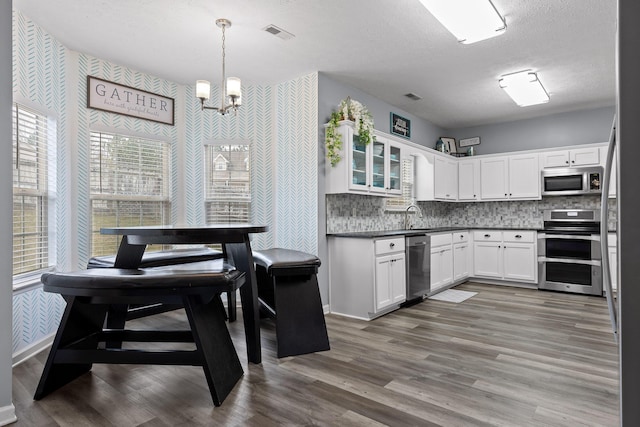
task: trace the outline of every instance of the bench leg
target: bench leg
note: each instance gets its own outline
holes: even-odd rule
[[[229,322],[233,322],[236,321],[237,317],[237,312],[236,307],[237,301],[236,292],[234,291],[232,292],[227,292],[227,299],[228,305],[227,309],[228,313],[228,318]]]
[[[220,406],[243,374],[243,370],[226,325],[224,308],[220,301],[220,296],[218,295],[204,304],[200,297],[188,296],[183,298],[185,310],[188,318],[196,347],[201,352],[203,369],[215,407]]]
[[[104,305],[88,304],[81,302],[78,297],[64,296],[67,304],[64,312],[50,352],[44,367],[42,375],[33,399],[38,400],[75,379],[81,375],[91,370],[92,363],[80,364],[56,363],[57,350],[64,348],[81,339],[101,332],[104,324],[108,306]],[[97,338],[93,340],[87,340],[81,349],[97,349],[98,343]]]
[[[279,276],[275,279],[277,283],[273,283],[276,324],[277,354],[279,358],[289,356],[328,350],[330,349],[320,294],[316,275],[309,276]]]

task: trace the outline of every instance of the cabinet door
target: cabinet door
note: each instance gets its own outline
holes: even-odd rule
[[[498,157],[500,158],[482,159],[481,162],[481,199],[505,199],[508,197],[507,184],[508,160],[506,157]]]
[[[533,199],[541,197],[540,184],[540,174],[538,162],[538,154],[528,154],[524,155],[509,156],[509,199]]]
[[[391,281],[392,263],[395,255],[376,256],[375,275],[375,307],[376,311],[383,309],[393,303],[393,297],[391,287]]]
[[[350,172],[349,176],[350,176],[349,188],[353,190],[362,191],[368,191],[369,189],[370,162],[369,155],[371,148],[371,144],[367,145],[360,143],[358,135],[352,134],[351,140],[348,143],[348,149],[350,153],[351,164],[349,166]]]
[[[563,167],[569,167],[569,152],[566,150],[562,150],[560,151],[546,152],[541,154],[542,164],[542,168]]]
[[[474,244],[474,276],[483,277],[502,278],[502,257],[501,242],[480,242]]]
[[[431,253],[431,291],[432,291],[452,283],[453,279],[453,261],[452,246],[440,246],[442,247],[432,248]]]
[[[472,160],[463,160],[458,163],[458,200],[478,200],[480,193],[480,165],[479,160],[476,159]]]
[[[405,253],[396,254],[391,263],[391,270],[390,274],[392,298],[392,303],[403,303],[406,299],[406,262]]]
[[[388,154],[387,158],[386,179],[386,187],[387,193],[400,195],[402,192],[401,182],[402,184],[402,168],[401,147],[389,143],[387,152]]]
[[[435,161],[434,186],[435,198],[442,200],[457,200],[458,187],[457,164],[456,160],[444,158],[445,157],[436,156]]]
[[[578,149],[570,150],[570,166],[576,166],[597,165],[600,163],[599,152],[599,148],[584,148],[582,149]]]
[[[372,152],[371,173],[371,191],[380,192],[386,192],[386,162],[388,145],[385,141],[378,137],[371,145]]]
[[[503,245],[503,261],[504,279],[510,279],[518,281],[523,281],[536,282],[537,263],[534,244],[525,244],[509,243]]]
[[[453,281],[457,281],[465,278],[469,276],[469,247],[468,243],[453,244]]]

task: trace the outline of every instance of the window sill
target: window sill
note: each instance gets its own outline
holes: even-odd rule
[[[14,295],[17,294],[27,292],[34,289],[40,288],[42,284],[40,279],[42,274],[46,272],[53,271],[53,268],[50,268],[37,271],[14,276],[13,279],[13,291]]]

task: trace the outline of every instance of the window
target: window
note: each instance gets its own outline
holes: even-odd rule
[[[402,181],[401,185],[402,193],[402,197],[388,198],[385,199],[385,211],[400,211],[404,212],[414,201],[413,189],[414,181],[414,166],[412,158],[407,158],[402,160]]]
[[[92,255],[96,256],[117,253],[120,238],[115,236],[100,235],[100,227],[112,226],[162,225],[170,222],[170,143],[102,132],[90,132],[90,173],[92,228]]]
[[[251,188],[250,181],[250,146],[246,144],[214,144],[205,146],[205,206],[207,223],[250,223]]]
[[[54,239],[50,238],[49,220],[54,221],[50,214],[53,210],[53,192],[55,184],[55,167],[49,164],[49,153],[53,153],[55,148],[55,122],[44,115],[14,103],[13,108],[13,204],[13,267],[14,283],[29,278],[39,271],[50,267],[56,262],[50,251]]]

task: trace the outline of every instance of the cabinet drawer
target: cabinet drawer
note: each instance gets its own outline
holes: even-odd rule
[[[403,252],[405,249],[405,237],[399,237],[397,238],[387,239],[383,239],[375,240],[375,254],[380,255],[397,252]]]
[[[450,245],[452,242],[452,235],[451,233],[447,233],[445,234],[441,234],[431,235],[431,248],[446,245]]]
[[[465,243],[469,241],[469,232],[465,231],[460,231],[456,232],[452,232],[452,241],[454,244],[457,243]]]
[[[500,231],[484,230],[474,231],[473,237],[475,242],[488,241],[502,241],[502,232]]]
[[[503,231],[503,238],[505,242],[512,242],[519,243],[517,242],[528,243],[532,243],[535,241],[534,236],[534,231]]]

